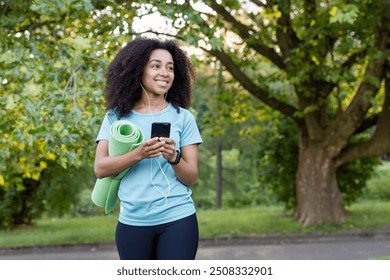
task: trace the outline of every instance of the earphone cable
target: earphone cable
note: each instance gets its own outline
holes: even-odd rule
[[[150,159],[151,165],[150,169],[151,169],[150,175],[151,181],[151,182],[154,188],[164,197],[165,203],[163,206],[166,206],[168,202],[168,196],[170,193],[171,189],[171,185],[161,165],[159,158],[157,158],[157,162],[159,166],[159,168],[168,184],[168,190],[167,194],[164,194],[155,184],[153,180],[153,158]],[[152,111],[151,110],[151,105],[149,95],[148,93],[142,85],[143,84],[140,84],[142,88],[146,94],[148,101],[148,106],[149,112],[153,122],[155,122]],[[166,95],[164,95],[162,110],[160,117],[160,122],[161,122],[163,114],[165,113],[164,110],[166,99]]]

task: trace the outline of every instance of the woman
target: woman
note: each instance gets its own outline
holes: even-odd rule
[[[116,243],[120,259],[195,259],[198,243],[198,225],[193,201],[191,197],[191,187],[195,185],[198,175],[198,146],[202,140],[193,115],[187,110],[190,104],[192,92],[191,82],[195,77],[195,71],[191,62],[182,50],[172,41],[161,41],[154,39],[137,38],[121,49],[109,66],[106,72],[106,106],[107,112],[98,135],[94,171],[98,178],[116,175],[125,169],[131,167],[127,174],[123,177],[118,193],[120,201],[120,211],[116,234]],[[129,120],[141,129],[146,139],[138,148],[119,156],[108,156],[109,129],[112,123],[119,119]],[[151,137],[152,122],[170,122],[170,137]]]

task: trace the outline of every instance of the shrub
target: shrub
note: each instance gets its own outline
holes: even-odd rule
[[[367,185],[366,197],[370,199],[374,199],[386,201],[390,201],[390,161],[384,161],[379,165],[378,165],[370,179],[368,180]]]

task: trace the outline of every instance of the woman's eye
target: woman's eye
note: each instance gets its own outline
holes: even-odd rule
[[[152,69],[158,69],[159,67],[159,65],[152,65]]]

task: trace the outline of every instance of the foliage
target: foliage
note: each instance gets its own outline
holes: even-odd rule
[[[383,161],[375,170],[374,174],[370,178],[367,183],[367,190],[365,194],[367,198],[379,200],[384,201],[390,201],[390,161]]]
[[[54,164],[48,166],[41,174],[39,181],[28,178],[22,181],[24,188],[18,191],[15,186],[6,190],[8,191],[1,190],[0,197],[2,202],[0,205],[0,228],[7,228],[13,225],[30,224],[34,220],[40,217],[42,213],[47,212],[53,217],[67,214],[72,205],[79,205],[79,195],[80,189],[93,185],[90,167],[84,167],[78,168],[71,166],[65,169],[59,165]],[[90,198],[90,189],[88,191]]]
[[[262,148],[257,154],[257,159],[254,163],[258,170],[258,180],[263,184],[269,186],[278,201],[283,203],[286,208],[290,210],[295,209],[296,203],[295,189],[296,189],[295,179],[298,162],[298,152],[299,152],[297,135],[296,135],[293,123],[291,121],[280,116],[275,116],[272,119],[273,126],[267,126],[270,128],[264,131],[259,137],[262,144]]]
[[[37,198],[36,205],[42,204],[46,213],[50,213],[50,216],[55,217],[59,217],[68,214],[70,208],[81,204],[82,197],[81,195],[86,191],[88,191],[90,200],[91,189],[94,184],[94,178],[91,166],[84,166],[79,168],[71,167],[65,169],[57,165],[49,168],[42,174],[42,178],[40,181],[40,186],[37,192]],[[88,189],[84,188],[88,185]]]
[[[204,65],[199,65],[199,75],[195,90],[194,107],[197,113],[197,121],[200,127],[204,142],[200,147],[200,172],[197,186],[193,190],[195,202],[199,208],[205,209],[215,207],[216,191],[215,187],[216,181],[216,139],[220,139],[222,145],[223,185],[223,197],[222,201],[224,207],[242,207],[252,205],[267,205],[276,202],[267,184],[260,184],[259,175],[255,164],[257,151],[262,149],[261,145],[255,145],[263,126],[267,127],[272,125],[267,118],[268,112],[262,111],[260,103],[248,95],[229,77],[218,77],[218,71]]]
[[[83,186],[71,186],[68,193],[64,184],[55,187],[43,177],[59,182],[63,178],[54,176],[55,169],[70,178],[76,178],[92,165],[95,136],[104,113],[103,102],[103,70],[114,52],[136,32],[132,28],[134,15],[149,17],[160,13],[168,16],[165,30],[159,25],[148,34],[180,38],[184,43],[203,49],[198,58],[214,67],[219,59],[223,65],[223,84],[215,74],[205,78],[199,89],[203,99],[196,108],[204,137],[222,137],[225,158],[233,160],[224,172],[227,192],[226,205],[249,205],[251,196],[258,198],[257,203],[267,203],[274,200],[267,182],[272,182],[275,193],[291,206],[290,184],[286,187],[281,183],[290,180],[295,166],[297,151],[295,146],[297,133],[289,127],[289,120],[294,121],[299,129],[316,141],[326,139],[337,146],[333,151],[341,151],[343,156],[333,155],[340,167],[358,157],[369,157],[389,148],[385,145],[357,150],[361,144],[379,143],[377,135],[386,135],[386,122],[373,133],[374,142],[361,137],[351,148],[336,145],[349,143],[354,134],[373,126],[388,106],[382,106],[386,95],[380,74],[388,50],[385,43],[380,41],[388,32],[384,1],[361,0],[349,3],[339,0],[313,2],[307,1],[168,1],[80,0],[51,1],[47,0],[2,0],[0,4],[0,107],[0,130],[3,136],[0,140],[0,192],[1,226],[29,222],[47,209],[60,216],[73,203]],[[194,196],[201,196],[203,205],[211,205],[213,173],[209,171],[211,167],[204,163],[198,191],[194,190]],[[200,162],[208,162],[214,153],[212,142],[201,147]],[[52,204],[44,200],[34,208],[30,202],[44,196],[54,198]],[[341,178],[340,187],[346,193],[355,192],[355,187],[351,188],[343,184]],[[67,196],[62,203],[54,203],[61,193]],[[357,162],[357,175],[366,166]],[[83,206],[77,211],[88,212],[88,207]],[[355,182],[361,187],[364,180]]]
[[[93,182],[88,184],[88,187],[83,189],[77,193],[77,197],[71,206],[67,213],[67,216],[72,217],[83,217],[103,215],[104,217],[104,209],[101,208],[96,206],[96,205],[91,202],[91,189],[95,182],[95,176],[92,176],[88,177],[92,180],[93,178]]]
[[[380,159],[377,157],[368,158],[358,159],[344,165],[337,170],[338,176],[337,175],[339,187],[343,198],[344,206],[350,205],[358,200],[363,195],[367,188],[369,179],[380,162]]]
[[[302,223],[311,224],[332,221],[341,222],[345,217],[340,192],[354,192],[353,198],[360,192],[344,183],[344,178],[337,179],[333,169],[352,170],[350,165],[363,166],[359,161],[364,158],[378,157],[390,151],[389,137],[390,133],[389,103],[390,93],[388,70],[390,28],[388,11],[390,3],[385,1],[360,0],[350,4],[340,0],[324,1],[222,1],[208,0],[204,1],[169,1],[170,5],[165,1],[141,1],[146,15],[160,13],[167,17],[167,21],[173,28],[162,31],[150,27],[151,33],[175,37],[203,50],[209,61],[219,60],[230,75],[248,92],[270,108],[293,121],[296,126],[296,134],[299,138],[298,168],[296,177],[297,217]],[[224,125],[220,118],[232,117],[230,107],[223,112],[215,108],[214,120],[217,135],[224,135]],[[336,179],[341,186],[332,186]],[[344,195],[344,199],[348,204],[349,198]],[[376,132],[367,134],[371,130]]]
[[[206,209],[215,207],[216,189],[215,191],[216,173],[215,139],[220,136],[224,149],[222,153],[223,163],[223,207],[240,207],[281,203],[289,210],[294,210],[296,205],[296,198],[295,194],[296,184],[295,179],[298,162],[298,138],[293,121],[267,109],[240,89],[229,76],[225,76],[221,93],[217,94],[217,71],[212,72],[204,66],[198,66],[201,70],[195,90],[195,106],[197,113],[197,120],[200,125],[205,143],[201,146],[200,173],[199,183],[194,190],[194,198],[199,208]],[[345,204],[349,205],[358,199],[366,187],[366,182],[378,161],[377,157],[353,161],[338,169],[338,181]]]
[[[127,28],[120,16],[131,14],[126,5],[112,5],[115,1],[86,1],[70,0],[60,1],[40,0],[32,1],[1,1],[0,34],[0,103],[1,109],[0,114],[0,130],[3,136],[0,140],[0,203],[2,207],[11,206],[2,212],[7,217],[2,217],[2,226],[10,226],[10,223],[28,223],[45,209],[57,214],[64,214],[83,184],[66,185],[64,179],[71,177],[76,178],[85,166],[91,166],[94,153],[94,139],[104,113],[103,100],[103,72],[109,58],[121,46],[115,32],[123,32]],[[29,209],[24,213],[18,208],[21,203]],[[26,215],[23,219],[10,219],[14,215]],[[52,184],[44,180],[45,172],[52,180]],[[29,203],[43,198],[42,203]],[[56,176],[54,172],[60,172],[61,176]]]
[[[269,187],[279,202],[282,202],[288,210],[294,210],[296,205],[296,197],[295,192],[296,188],[295,179],[298,162],[298,155],[299,151],[297,135],[295,133],[294,124],[289,120],[280,116],[272,118],[274,126],[274,131],[264,131],[264,134],[259,136],[263,145],[263,149],[259,151],[258,158],[256,162],[259,172],[258,180]],[[343,199],[345,206],[357,201],[362,195],[367,186],[367,181],[373,172],[374,169],[378,164],[380,160],[376,157],[371,158],[359,159],[341,166],[337,171],[337,177],[338,183]]]

